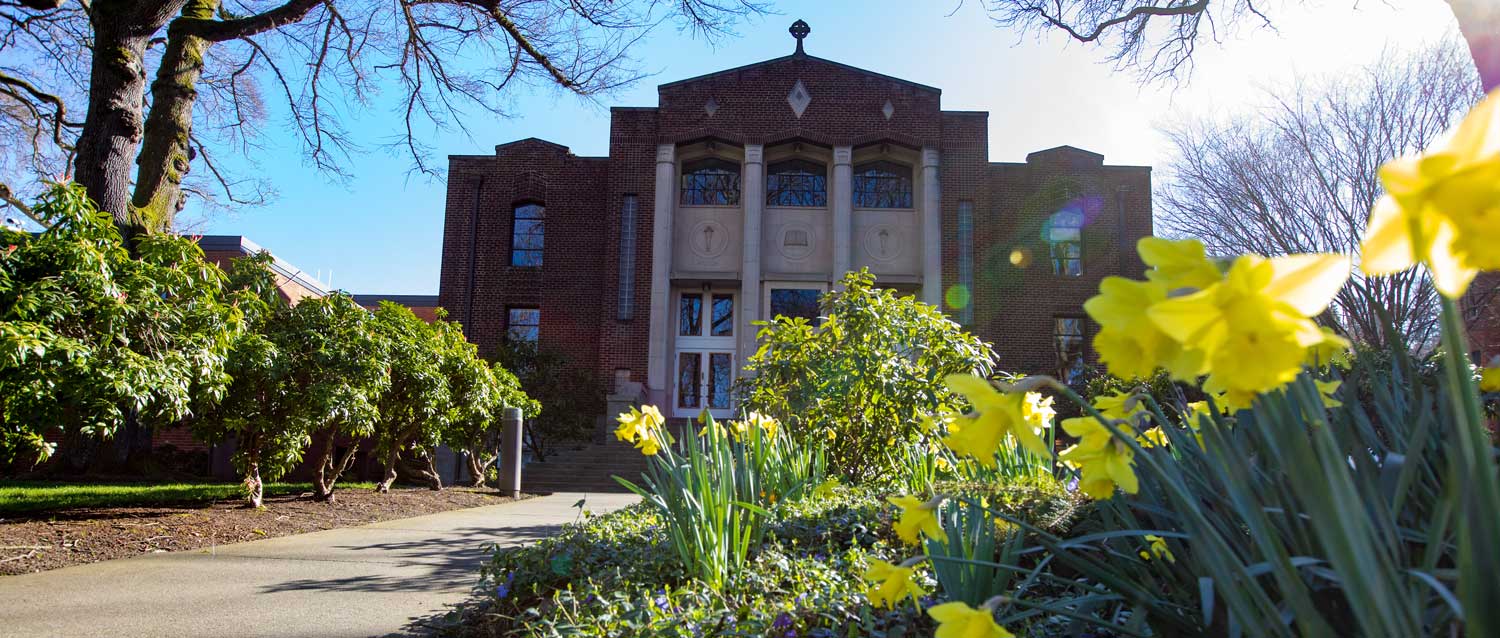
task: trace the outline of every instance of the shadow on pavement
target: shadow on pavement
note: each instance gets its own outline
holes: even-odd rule
[[[412,569],[385,576],[290,580],[262,587],[258,593],[334,591],[391,593],[462,589],[471,587],[477,582],[479,566],[491,555],[484,547],[492,543],[507,545],[538,540],[556,533],[562,525],[535,525],[503,528],[485,527],[460,528],[402,541],[332,546],[336,550],[368,554],[347,559],[357,561],[363,558],[372,562],[391,563],[412,568],[426,568],[426,574],[414,574]]]

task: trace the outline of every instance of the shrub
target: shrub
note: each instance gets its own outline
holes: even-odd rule
[[[593,371],[569,365],[565,356],[556,350],[540,349],[535,343],[507,342],[498,352],[493,361],[496,367],[513,371],[526,395],[535,399],[536,407],[526,412],[525,444],[536,459],[541,460],[555,451],[556,446],[564,442],[587,440],[594,432],[598,416],[605,411],[605,389]]]
[[[232,461],[243,476],[250,505],[261,506],[264,481],[275,481],[302,461],[314,433],[326,430],[329,439],[339,431],[361,436],[375,416],[374,399],[387,383],[384,344],[369,334],[367,312],[342,293],[293,305],[278,292],[269,252],[234,260],[226,288],[244,315],[247,329],[236,336],[225,368],[232,380],[222,402],[203,401],[198,416],[189,422],[194,434],[201,440],[217,444],[233,437],[236,443]],[[334,478],[320,468],[319,496],[330,499]]]
[[[785,423],[800,439],[826,442],[830,470],[852,481],[895,475],[920,437],[922,417],[954,402],[954,395],[944,387],[943,378],[952,373],[992,374],[994,355],[988,344],[965,332],[936,308],[876,287],[873,275],[865,271],[847,274],[836,289],[821,298],[822,324],[815,325],[802,318],[779,317],[762,325],[760,350],[747,361],[747,374],[736,388],[744,409],[764,413]]]
[[[194,397],[220,398],[229,380],[223,369],[231,342],[242,328],[240,313],[221,297],[224,276],[191,240],[169,235],[149,235],[127,247],[107,214],[98,211],[80,186],[54,183],[37,201],[32,210],[52,226],[39,236],[0,227],[0,460],[23,455],[46,460],[54,450],[42,437],[53,426],[62,429],[63,459],[70,469],[86,469],[96,449],[124,428],[130,436],[121,439],[134,450],[142,443],[149,449],[150,428],[171,423],[188,416]]]

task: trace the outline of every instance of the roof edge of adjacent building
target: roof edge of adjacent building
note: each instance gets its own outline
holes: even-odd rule
[[[266,252],[272,256],[271,269],[275,272],[321,296],[327,296],[331,291],[324,284],[288,262],[243,235],[202,235],[196,241],[202,250],[235,250],[246,256]]]
[[[940,95],[943,91],[939,88],[869,70],[844,63],[802,53],[794,53],[788,55],[747,64],[731,68],[674,81],[658,85],[658,91],[691,83],[746,71],[757,67],[775,64],[795,59],[810,60],[828,64],[840,68],[895,82]]]
[[[380,301],[388,301],[408,307],[434,307],[438,305],[438,295],[403,294],[354,294],[350,295],[356,303],[362,306],[378,305]]]

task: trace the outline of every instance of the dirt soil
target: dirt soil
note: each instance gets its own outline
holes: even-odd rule
[[[248,509],[242,501],[192,502],[153,506],[79,508],[0,516],[0,576],[27,573],[142,554],[185,550],[342,527],[348,527],[451,510],[497,504],[513,500],[492,490],[452,487],[440,491],[398,487],[383,495],[367,489],[337,490],[335,503],[312,502],[311,494],[265,497],[263,509]]]

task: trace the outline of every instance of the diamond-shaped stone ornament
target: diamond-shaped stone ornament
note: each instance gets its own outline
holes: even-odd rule
[[[882,108],[882,113],[887,120],[889,120],[893,117],[895,110],[893,105],[890,100],[886,100]]]
[[[704,110],[709,117],[713,116],[719,108],[719,104],[715,98],[710,97],[704,105]]]
[[[788,104],[790,105],[796,117],[800,118],[811,101],[810,95],[801,81],[797,80],[791,90],[787,97]]]

